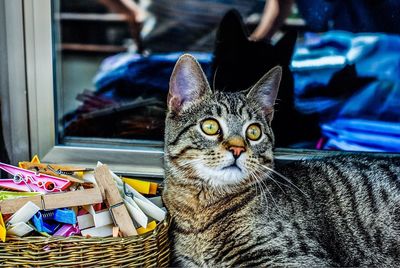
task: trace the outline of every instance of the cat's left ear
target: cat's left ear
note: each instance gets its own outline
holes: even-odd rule
[[[281,79],[282,75],[282,69],[280,66],[276,66],[267,73],[252,87],[246,97],[257,102],[261,105],[262,109],[270,122],[273,116],[274,106],[276,100]]]
[[[200,65],[194,57],[188,54],[185,54],[180,57],[175,65],[174,69],[171,76],[169,86],[169,94],[168,92],[167,102],[169,110],[173,112],[179,112],[186,106],[190,103],[197,101],[207,94],[211,94],[211,90],[206,77]]]

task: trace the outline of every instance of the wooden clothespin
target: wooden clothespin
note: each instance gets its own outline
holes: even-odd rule
[[[109,169],[106,165],[100,165],[95,168],[95,177],[98,187],[99,187],[104,199],[108,201],[109,209],[115,223],[119,228],[121,232],[124,237],[135,235],[138,235],[134,225],[121,196],[117,186],[113,179]]]
[[[39,210],[47,210],[68,207],[80,206],[104,202],[100,191],[98,187],[88,189],[61,193],[44,195],[18,198],[0,201],[0,213],[7,214],[14,213],[24,206],[27,202],[31,201],[41,209]]]

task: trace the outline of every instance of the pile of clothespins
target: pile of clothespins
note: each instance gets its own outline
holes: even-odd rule
[[[77,168],[52,164],[44,164],[35,156],[31,162],[20,162],[18,167],[6,164],[0,162],[0,169],[8,173],[10,178],[0,178],[0,239],[4,242],[7,236],[25,236],[32,235],[55,236],[66,236],[78,235],[89,237],[125,237],[142,234],[153,230],[166,216],[166,211],[162,203],[159,186],[157,183],[136,179],[119,177],[106,166],[98,162],[96,169],[82,168]]]

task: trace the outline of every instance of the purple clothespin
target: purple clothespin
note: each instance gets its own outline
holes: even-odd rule
[[[67,237],[81,233],[80,232],[79,227],[74,225],[68,224],[64,224],[55,234],[54,232],[54,236],[62,236]]]
[[[20,191],[29,192],[60,192],[70,186],[71,182],[68,180],[44,174],[37,173],[10,165],[0,163],[0,169],[4,170],[14,177],[11,179],[0,179],[0,186],[6,188]]]

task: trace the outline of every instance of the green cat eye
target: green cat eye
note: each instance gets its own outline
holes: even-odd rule
[[[252,124],[247,128],[246,133],[246,135],[248,139],[255,141],[260,139],[261,135],[261,129],[259,125],[257,124]]]
[[[215,135],[219,133],[220,132],[220,128],[218,122],[214,119],[205,119],[201,124],[201,128],[204,133],[208,135]]]

